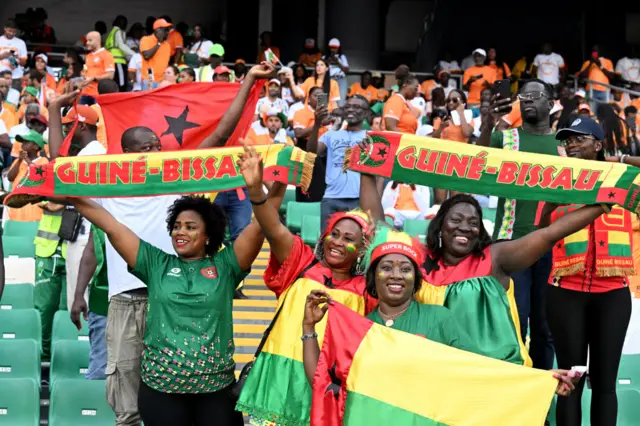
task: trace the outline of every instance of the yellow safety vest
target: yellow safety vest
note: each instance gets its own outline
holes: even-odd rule
[[[118,31],[122,31],[119,28],[114,26],[108,35],[105,41],[105,49],[109,51],[112,55],[115,63],[127,64],[126,54],[118,47],[115,41],[115,35]]]
[[[43,211],[43,212],[34,242],[36,248],[35,252],[36,256],[46,258],[51,257],[56,251],[61,239],[58,235],[61,226],[63,210],[61,210],[54,212]],[[62,256],[66,259],[67,242],[65,240],[62,245]]]

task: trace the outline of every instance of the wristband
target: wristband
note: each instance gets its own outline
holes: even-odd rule
[[[311,334],[304,334],[301,336],[301,340],[303,341],[313,339],[317,339],[318,336],[316,332],[315,332]]]
[[[611,211],[611,206],[607,204],[603,203],[601,204],[600,205],[602,209],[603,209],[605,213],[610,213]]]
[[[268,198],[266,196],[262,201],[258,202],[254,202],[254,201],[250,199],[251,204],[255,206],[260,206],[266,203]]]
[[[628,155],[626,154],[624,154],[620,156],[620,163],[625,163],[625,161],[624,161],[627,156],[628,158]]]

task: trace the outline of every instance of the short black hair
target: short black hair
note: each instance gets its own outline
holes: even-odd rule
[[[472,249],[472,255],[483,256],[483,250],[492,243],[491,237],[486,230],[482,221],[482,209],[476,199],[470,195],[466,194],[458,194],[443,202],[435,217],[430,223],[427,232],[426,247],[427,245],[428,255],[425,264],[425,269],[427,273],[439,269],[438,264],[439,260],[443,257],[443,248],[440,244],[441,234],[445,218],[449,211],[457,204],[469,204],[473,206],[477,212],[479,219],[479,227],[480,233],[477,244]]]
[[[35,80],[41,83],[44,78],[44,74],[40,72],[35,69],[33,69],[29,71],[29,79]]]
[[[313,86],[309,91],[308,95],[309,97],[314,93],[317,91],[322,91],[322,88],[318,86]]]
[[[123,150],[127,149],[132,145],[137,143],[137,134],[140,132],[146,132],[154,134],[153,130],[147,127],[143,126],[136,126],[127,129],[122,133],[121,138],[121,145]]]
[[[189,67],[185,67],[179,72],[184,72],[190,76],[195,79],[196,77],[196,75],[194,69]]]
[[[103,79],[98,82],[98,85],[97,89],[99,94],[104,94],[115,93],[119,92],[119,87],[115,80],[109,79]]]
[[[552,86],[545,82],[539,79],[535,78],[534,79],[530,79],[523,83],[521,88],[520,91],[522,93],[527,85],[532,83],[536,83],[541,84],[544,88],[545,93],[551,101],[552,100],[554,99],[554,90]]]
[[[125,30],[128,24],[128,19],[123,15],[118,15],[114,20],[112,25],[115,26],[119,27],[121,29]]]
[[[461,101],[465,104],[467,103],[467,98],[463,90],[459,89],[455,88],[457,89],[452,89],[449,94],[450,94],[453,92],[454,92],[458,93]]]
[[[346,100],[353,99],[357,99],[362,101],[367,105],[367,109],[369,105],[369,100],[365,97],[362,95],[358,94],[354,94],[347,97]]]
[[[627,106],[624,110],[624,113],[625,115],[637,113],[638,111],[636,107],[632,105],[629,105],[631,106]]]
[[[11,18],[10,18],[6,20],[4,26],[6,28],[10,28],[17,29],[17,26],[15,20]]]
[[[8,73],[8,75],[12,75],[12,71],[10,70],[2,70],[4,71],[0,71],[0,76],[4,76],[3,77],[7,75]]]
[[[167,229],[170,235],[179,214],[185,211],[194,211],[200,216],[205,224],[205,232],[208,238],[209,243],[205,247],[205,251],[208,256],[214,256],[220,249],[224,241],[227,223],[227,219],[223,210],[217,205],[206,198],[201,196],[183,196],[175,201],[169,208],[167,214]]]
[[[373,261],[367,269],[365,278],[366,280],[366,285],[365,290],[368,295],[374,298],[378,298],[376,291],[376,286],[375,282],[376,278],[376,274],[375,272],[379,263],[383,257],[379,257]],[[422,285],[423,278],[422,274],[421,269],[412,259],[411,262],[415,270],[414,287],[414,294],[418,292]]]
[[[406,85],[414,81],[419,82],[418,78],[414,75],[412,74],[408,74],[404,76],[398,81],[399,88]]]

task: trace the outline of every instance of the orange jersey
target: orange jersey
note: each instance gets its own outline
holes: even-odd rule
[[[387,101],[384,105],[383,112],[383,125],[386,118],[398,119],[397,128],[399,132],[406,133],[415,134],[418,126],[418,121],[410,106],[404,97],[398,93],[394,93]]]
[[[173,30],[168,33],[167,41],[171,48],[171,56],[175,55],[178,48],[184,48],[184,41],[182,36],[177,30]],[[176,58],[176,61],[179,62],[181,58]]]
[[[378,90],[370,84],[366,89],[362,88],[361,83],[355,83],[350,87],[349,91],[349,95],[360,95],[365,97],[369,102],[373,102],[378,100]]]
[[[330,112],[337,107],[337,103],[340,99],[340,92],[338,83],[331,78],[330,85],[329,101],[328,106]],[[308,99],[310,90],[314,87],[322,87],[321,85],[317,84],[313,76],[306,79],[302,85],[300,85],[305,94],[305,105],[308,104]],[[329,78],[328,73],[325,78]]]
[[[84,73],[84,78],[97,77],[106,74],[106,73],[115,71],[115,65],[113,57],[111,53],[103,48],[102,48],[94,52],[87,53],[85,60]],[[98,95],[98,81],[93,81],[82,90],[83,95],[95,96]]]
[[[481,92],[487,83],[492,84],[496,81],[495,71],[489,66],[474,66],[465,70],[463,77],[463,83],[465,86],[471,77],[482,75],[482,77],[470,84],[468,99],[467,97],[467,103],[475,105],[480,103],[480,96]]]
[[[171,57],[171,45],[166,41],[162,42],[153,57],[148,60],[144,60],[143,52],[153,48],[160,42],[155,35],[142,37],[140,44],[140,52],[142,56],[142,78],[146,79],[148,75],[148,70],[152,69],[154,82],[159,82],[163,80],[164,76],[164,72],[168,65]]]
[[[608,71],[613,72],[614,70],[613,64],[611,60],[604,58],[599,58],[602,68],[601,69],[597,66],[589,61],[585,61],[581,68],[581,72],[588,69],[587,79],[600,83],[609,84],[609,79],[606,75],[602,70],[603,69]],[[602,91],[606,91],[607,87],[596,84],[593,84],[593,90]],[[586,87],[587,91],[591,89],[591,84],[589,83]]]

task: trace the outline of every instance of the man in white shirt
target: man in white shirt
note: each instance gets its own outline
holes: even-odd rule
[[[532,72],[538,79],[553,86],[557,85],[564,80],[565,68],[565,63],[562,56],[552,51],[552,47],[550,43],[545,43],[543,46],[543,53],[539,54],[534,58]]]
[[[26,63],[28,56],[27,50],[25,42],[16,36],[17,32],[17,26],[13,20],[9,18],[4,25],[4,34],[0,39],[0,71],[5,70],[12,70],[12,84],[15,89],[19,90],[21,86],[21,80],[24,70],[23,68]]]
[[[260,98],[256,105],[254,120],[258,120],[260,113],[274,109],[283,113],[288,117],[289,111],[289,105],[285,100],[281,98],[281,83],[279,79],[274,78],[269,81],[267,89],[267,96]]]
[[[623,79],[629,82],[636,83],[640,83],[640,60],[635,53],[633,47],[630,55],[622,58],[617,62],[615,69],[616,73],[620,74]]]
[[[5,80],[8,86],[8,90],[6,94],[4,100],[13,106],[17,109],[19,107],[20,99],[20,91],[15,89],[16,88],[11,87],[13,83],[12,76],[12,70],[5,70],[0,72],[0,80]]]
[[[128,68],[129,82],[132,83],[132,91],[142,91],[142,55],[139,53],[134,53],[131,58],[128,64]]]

